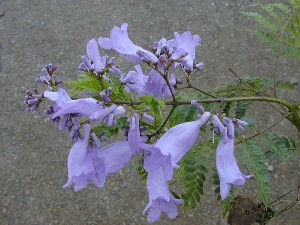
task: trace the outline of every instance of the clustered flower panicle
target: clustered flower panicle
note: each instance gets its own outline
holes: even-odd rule
[[[46,85],[46,89],[42,95],[34,87],[33,92],[26,90],[25,103],[30,111],[40,111],[40,104],[47,99],[54,103],[44,112],[49,116],[49,120],[57,124],[61,130],[67,129],[72,140],[76,142],[69,152],[68,161],[68,181],[63,187],[68,187],[74,184],[74,190],[77,191],[86,187],[90,181],[100,188],[104,186],[107,176],[123,168],[135,155],[143,156],[143,166],[148,174],[146,184],[149,195],[149,202],[142,213],[146,214],[149,210],[147,221],[154,222],[160,218],[161,212],[165,212],[170,218],[174,218],[178,215],[177,204],[182,204],[184,200],[175,198],[169,189],[168,182],[173,179],[174,169],[179,167],[178,163],[196,142],[200,132],[200,128],[206,124],[211,117],[211,113],[207,111],[195,100],[190,102],[199,112],[197,120],[179,124],[169,129],[155,142],[151,141],[151,137],[141,133],[147,133],[147,129],[139,124],[141,119],[152,125],[156,120],[151,114],[150,107],[140,110],[132,109],[128,111],[126,106],[114,103],[112,86],[103,90],[96,96],[86,98],[72,99],[65,89],[56,86],[63,82],[58,81],[54,73],[58,67],[48,64],[42,70],[42,76],[35,81]],[[188,31],[181,34],[174,32],[174,38],[168,40],[163,38],[152,46],[149,51],[134,44],[128,36],[127,30],[128,24],[124,23],[120,27],[113,27],[109,38],[91,39],[87,44],[86,50],[87,54],[81,57],[82,61],[78,67],[79,70],[97,76],[97,78],[112,82],[105,74],[110,73],[119,79],[125,90],[141,96],[146,95],[151,95],[159,99],[173,97],[178,84],[183,83],[183,78],[169,72],[179,66],[189,75],[193,69],[201,70],[204,62],[196,63],[195,54],[195,49],[200,43],[201,39],[199,35],[193,35]],[[223,200],[228,196],[231,185],[243,185],[249,176],[242,174],[239,169],[234,157],[234,125],[241,131],[248,125],[245,121],[227,118],[223,115],[212,115],[212,123],[216,132],[223,136],[217,149],[216,164],[220,179],[221,196]],[[109,58],[105,55],[101,57],[99,51],[99,46],[105,49],[112,49],[116,51],[128,60],[134,62],[143,62],[149,65],[151,69],[148,75],[143,74],[141,66],[137,64],[134,71],[122,73],[114,58]],[[123,140],[108,144],[102,143],[109,140],[105,130],[100,131],[93,130],[93,124],[102,124],[109,127],[117,125],[117,118],[123,115],[128,117],[127,121],[129,125],[124,128],[125,136]]]

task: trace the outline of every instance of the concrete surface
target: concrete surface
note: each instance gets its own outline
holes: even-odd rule
[[[78,73],[76,69],[81,56],[85,54],[86,42],[94,37],[108,37],[113,26],[119,26],[124,22],[129,23],[129,35],[135,43],[145,48],[163,37],[171,38],[174,31],[183,32],[187,30],[202,37],[202,43],[197,52],[197,60],[205,62],[205,69],[193,79],[202,89],[235,79],[227,68],[233,68],[240,76],[264,74],[271,77],[274,62],[271,54],[257,38],[249,34],[246,29],[255,27],[254,22],[243,16],[239,12],[253,10],[249,6],[252,2],[241,0],[193,0],[181,1],[135,0],[127,1],[77,0],[52,1],[40,0],[0,0],[0,54],[1,98],[0,119],[1,129],[0,144],[1,148],[0,167],[0,224],[147,224],[146,219],[142,212],[148,201],[147,191],[144,184],[138,178],[134,161],[115,175],[109,177],[103,189],[98,189],[91,185],[84,190],[74,193],[73,188],[61,189],[67,180],[66,160],[69,150],[72,145],[66,132],[59,131],[53,124],[46,122],[46,117],[27,112],[23,103],[26,90],[35,86],[34,81],[45,64],[51,63],[60,65],[58,72],[65,81],[75,79]],[[172,221],[164,214],[157,224],[228,224],[221,218],[220,207],[213,192],[212,180],[208,179],[206,186],[206,194],[196,209],[185,212],[179,206],[179,216]],[[285,165],[276,161],[269,162],[275,167],[270,177],[274,192],[271,199],[275,199],[298,185],[299,181],[299,160],[292,160]],[[282,59],[278,74],[284,78],[299,82],[299,60]],[[299,205],[281,216],[272,220],[269,224],[300,224]],[[260,202],[254,180],[250,180],[244,187],[236,191],[241,194]],[[278,116],[262,106],[259,110],[252,110],[258,121],[275,121]],[[293,135],[295,131],[287,122],[282,122],[277,130]],[[284,97],[288,99],[299,98],[299,84],[295,91]],[[133,69],[134,64],[127,64],[128,68]]]

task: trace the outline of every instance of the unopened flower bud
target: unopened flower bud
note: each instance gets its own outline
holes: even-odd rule
[[[192,100],[191,103],[194,107],[196,107],[199,111],[204,113],[205,111],[205,110],[196,100]]]
[[[143,118],[152,123],[154,122],[154,117],[151,116],[146,113],[143,113],[142,116]]]

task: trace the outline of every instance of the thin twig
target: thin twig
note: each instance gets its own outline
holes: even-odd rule
[[[177,106],[173,106],[170,112],[169,113],[169,114],[164,122],[160,128],[153,134],[149,135],[149,139],[152,137],[157,135],[158,134],[159,134],[166,124],[174,111],[176,107]]]
[[[279,120],[275,123],[271,125],[262,131],[260,131],[257,133],[249,137],[243,139],[239,141],[235,142],[235,145],[242,143],[248,140],[256,137],[262,134],[263,133],[264,133],[274,127],[282,121],[288,116],[292,113],[288,113],[286,114]]]
[[[241,82],[249,88],[255,93],[257,93],[261,96],[268,96],[268,95],[260,91],[258,91],[255,89],[250,85],[246,82],[238,75],[231,69],[229,67],[230,72],[238,78],[240,82]],[[281,112],[273,105],[269,102],[267,103],[272,107],[278,112],[281,114]],[[285,109],[281,107],[285,112],[287,111]]]

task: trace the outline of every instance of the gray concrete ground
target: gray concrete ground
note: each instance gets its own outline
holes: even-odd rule
[[[50,63],[59,64],[58,74],[62,74],[64,80],[76,79],[77,73],[76,69],[81,57],[85,52],[86,42],[94,37],[108,37],[111,29],[114,25],[119,26],[124,22],[129,23],[129,35],[136,44],[146,47],[163,37],[172,37],[174,31],[183,32],[187,30],[202,37],[202,46],[198,47],[197,60],[205,62],[205,70],[193,79],[202,89],[235,79],[227,68],[232,68],[242,76],[263,74],[270,76],[272,72],[273,60],[271,52],[267,50],[261,42],[247,32],[246,28],[253,27],[254,23],[239,13],[251,10],[249,1],[237,0],[160,1],[156,0],[107,1],[101,0],[67,0],[63,1],[31,0],[0,0],[0,55],[1,97],[0,120],[1,127],[0,188],[0,224],[148,224],[142,212],[148,201],[147,191],[144,184],[138,178],[134,161],[121,171],[109,177],[103,189],[98,189],[91,185],[84,190],[74,193],[73,188],[61,189],[67,178],[66,160],[71,144],[67,133],[60,131],[52,124],[46,122],[46,117],[27,112],[23,103],[25,90],[34,86],[33,80],[39,76],[44,65]],[[212,180],[208,179],[206,186],[206,194],[196,209],[185,212],[180,208],[178,217],[172,220],[163,215],[157,224],[228,224],[221,217],[219,205],[213,192]],[[270,177],[273,189],[272,200],[297,186],[299,182],[299,160],[292,160],[285,165],[279,162],[269,162],[275,167]],[[299,61],[282,59],[279,69],[279,76],[299,82]],[[299,205],[292,210],[273,220],[269,224],[300,224]],[[260,201],[254,181],[250,179],[244,187],[237,190],[242,195]],[[263,106],[258,110],[252,110],[258,121],[273,121],[279,117]],[[288,122],[282,122],[277,130],[286,133],[294,134],[295,130],[289,126]],[[284,97],[288,99],[299,98],[299,84],[293,94]],[[127,67],[133,69],[133,64]]]

